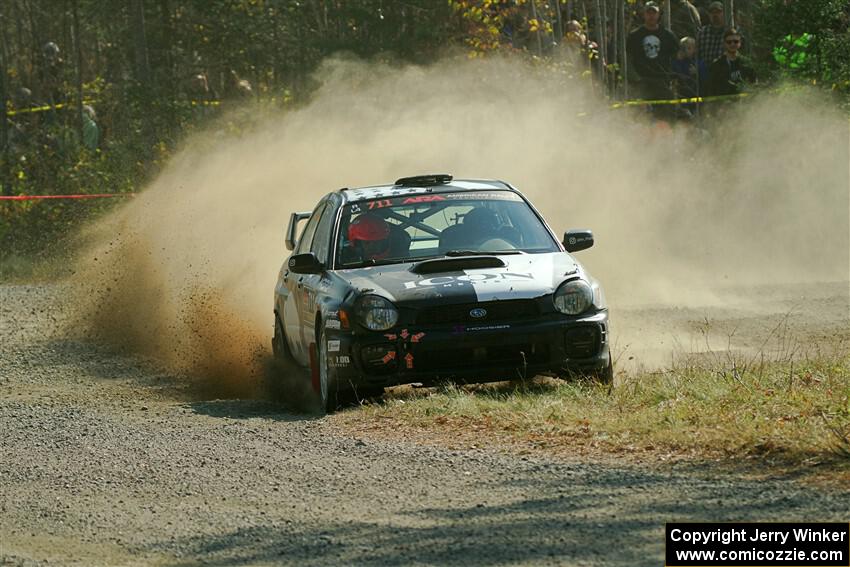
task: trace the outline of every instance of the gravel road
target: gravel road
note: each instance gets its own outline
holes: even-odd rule
[[[63,336],[62,289],[52,285],[0,287],[0,565],[286,565],[563,565],[663,565],[663,533],[665,521],[803,520],[850,521],[850,493],[805,486],[791,479],[748,480],[704,466],[681,464],[666,469],[602,462],[550,460],[475,449],[455,451],[403,442],[363,440],[340,433],[332,419],[293,415],[264,400],[201,400],[179,380],[146,361]]]

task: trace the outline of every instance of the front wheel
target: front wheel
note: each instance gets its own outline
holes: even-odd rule
[[[327,345],[328,339],[324,332],[320,331],[317,341],[316,364],[318,368],[317,378],[314,382],[314,389],[321,411],[328,414],[332,413],[350,401],[351,392],[341,387],[337,375],[337,369],[330,365]]]

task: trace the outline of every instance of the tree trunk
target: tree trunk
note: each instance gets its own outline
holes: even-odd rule
[[[11,188],[9,170],[9,156],[7,106],[8,95],[6,82],[7,74],[6,55],[5,16],[2,4],[0,4],[0,37],[4,38],[0,44],[0,188],[2,188],[0,195],[6,196],[11,195]]]
[[[144,0],[129,0],[130,23],[135,63],[135,77],[138,82],[146,88],[150,86],[150,69],[144,19]]]
[[[605,76],[604,49],[605,34],[604,25],[602,18],[601,0],[595,0],[595,17],[597,24],[597,36],[599,43],[597,47],[597,64],[602,95],[605,96]]]
[[[563,42],[564,36],[564,28],[562,19],[561,6],[561,0],[555,0],[556,16],[556,27],[554,32],[556,36],[555,44],[559,45]]]
[[[627,40],[629,31],[626,25],[626,0],[622,0],[620,7],[621,39],[622,74],[624,87],[624,100],[628,100],[629,96],[628,67]]]
[[[530,4],[531,8],[531,12],[532,18],[537,22],[537,28],[535,34],[537,46],[538,56],[542,56],[542,42],[540,29],[541,21],[538,17],[537,7],[536,4],[536,0],[531,0]]]
[[[162,30],[160,41],[160,45],[164,54],[162,58],[165,64],[165,74],[161,79],[164,83],[172,100],[176,99],[176,83],[174,75],[174,64],[172,52],[172,40],[174,33],[172,26],[172,20],[171,9],[169,0],[160,0],[159,4]]]
[[[155,141],[155,131],[153,123],[153,113],[149,110],[151,106],[151,99],[154,90],[152,85],[144,16],[144,0],[129,0],[129,16],[135,64],[135,77],[138,89],[143,137],[149,145],[153,145]]]
[[[76,123],[79,142],[83,146],[83,129],[82,106],[83,108],[82,51],[78,7],[78,0],[73,0],[72,8],[73,12],[73,35],[76,55],[75,59],[76,81]]]

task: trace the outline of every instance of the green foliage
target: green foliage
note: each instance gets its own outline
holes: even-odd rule
[[[770,50],[778,70],[788,76],[815,81],[843,94],[845,98],[850,98],[850,12],[850,3],[846,0],[810,0],[789,2],[785,0],[760,0],[755,20],[759,24],[756,30],[756,42]]]

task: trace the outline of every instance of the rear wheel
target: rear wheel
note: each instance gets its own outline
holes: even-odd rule
[[[272,340],[272,350],[276,359],[283,361],[294,362],[289,349],[283,329],[283,326],[279,316],[275,312],[275,321],[274,332]]]
[[[314,406],[310,373],[298,364],[292,355],[286,337],[283,324],[278,314],[275,314],[275,323],[272,341],[273,359],[267,383],[271,396],[299,411],[313,411]]]

